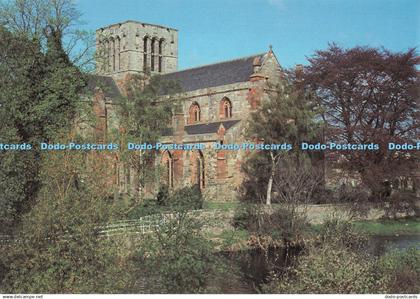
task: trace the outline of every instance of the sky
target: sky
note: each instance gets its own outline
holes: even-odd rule
[[[334,42],[346,48],[358,46],[384,47],[393,51],[403,51],[420,45],[420,0],[76,0],[78,8],[83,14],[82,19],[85,23],[84,29],[93,30],[115,23],[132,20],[171,27],[179,30],[179,69],[183,69],[252,55],[268,51],[270,44],[282,67],[289,68],[297,64],[307,64],[307,58],[313,55],[315,51],[327,48],[329,43]]]

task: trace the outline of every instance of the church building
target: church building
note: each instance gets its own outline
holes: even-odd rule
[[[178,70],[178,33],[176,29],[134,21],[128,21],[115,24],[97,30],[97,50],[100,54],[97,63],[97,74],[90,77],[89,84],[94,93],[93,99],[95,112],[100,120],[98,130],[108,130],[119,125],[115,115],[115,108],[118,103],[118,98],[124,95],[124,83],[131,75],[149,72],[153,75],[158,74],[165,80],[174,80],[178,82],[183,91],[175,96],[181,102],[182,110],[173,116],[172,125],[163,135],[161,143],[166,144],[204,144],[204,150],[170,150],[159,153],[159,162],[166,170],[166,182],[169,187],[174,189],[188,185],[197,184],[207,198],[218,200],[229,200],[234,198],[241,181],[240,168],[245,153],[241,150],[215,150],[214,144],[230,144],[243,142],[243,130],[250,113],[258,107],[259,103],[268,97],[272,84],[277,84],[282,76],[282,69],[271,47],[267,52],[223,62],[182,70]],[[127,191],[130,187],[130,178],[119,181]]]

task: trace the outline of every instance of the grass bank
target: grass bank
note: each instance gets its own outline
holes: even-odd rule
[[[406,218],[408,219],[386,220],[377,220],[361,221],[357,221],[353,222],[355,227],[368,234],[373,235],[391,236],[404,235],[409,235],[420,234],[420,218]]]

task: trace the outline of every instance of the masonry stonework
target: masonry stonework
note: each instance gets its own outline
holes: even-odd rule
[[[162,182],[172,189],[193,185],[198,185],[207,199],[222,201],[235,199],[238,188],[242,180],[241,165],[246,153],[242,151],[218,150],[214,149],[214,144],[240,144],[245,142],[244,131],[248,117],[262,102],[268,98],[273,86],[282,80],[282,69],[272,49],[264,53],[234,60],[178,71],[178,31],[175,29],[133,21],[111,25],[97,30],[98,68],[97,75],[91,76],[89,84],[93,94],[93,106],[99,122],[96,130],[104,136],[111,130],[117,130],[119,126],[116,112],[117,100],[125,94],[125,82],[134,74],[160,74],[164,80],[178,81],[183,91],[175,96],[181,103],[181,110],[174,114],[171,129],[162,136],[161,142],[168,144],[204,144],[205,149],[192,151],[165,151],[160,153],[156,163],[164,169]],[[119,171],[119,179],[120,191],[129,193],[135,189],[135,170],[121,167]],[[144,188],[153,189],[150,185]]]

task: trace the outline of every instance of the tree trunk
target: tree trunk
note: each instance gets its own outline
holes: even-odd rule
[[[272,187],[275,171],[275,157],[274,157],[272,152],[270,152],[271,158],[272,166],[269,179],[267,188],[266,201],[266,205],[271,205],[271,201]]]

